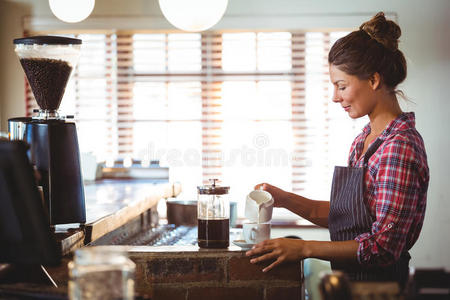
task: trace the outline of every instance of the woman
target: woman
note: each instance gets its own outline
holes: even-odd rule
[[[340,39],[333,45],[328,57],[331,82],[334,86],[333,101],[341,105],[352,119],[368,115],[370,121],[352,143],[347,167],[335,167],[330,201],[315,201],[280,189],[266,183],[257,185],[273,195],[276,206],[283,207],[320,226],[329,228],[331,241],[307,241],[283,238],[264,241],[246,253],[253,257],[249,262],[256,263],[267,260],[276,260],[262,271],[268,271],[282,262],[310,258],[329,260],[333,269],[343,270],[352,280],[375,280],[398,281],[402,287],[407,279],[410,256],[408,251],[417,240],[423,223],[429,175],[425,150],[422,138],[416,130],[414,113],[403,113],[397,101],[397,85],[406,78],[406,62],[402,52],[398,48],[398,39],[401,34],[399,26],[393,22],[385,19],[384,14],[380,12],[357,30]]]

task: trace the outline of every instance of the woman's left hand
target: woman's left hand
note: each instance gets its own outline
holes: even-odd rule
[[[303,240],[297,239],[282,238],[278,238],[264,241],[255,245],[252,249],[246,252],[246,256],[258,256],[250,260],[251,263],[256,263],[267,260],[271,260],[275,259],[275,261],[267,267],[261,271],[266,272],[278,265],[284,262],[291,261],[297,261],[306,258],[306,250],[307,242]]]

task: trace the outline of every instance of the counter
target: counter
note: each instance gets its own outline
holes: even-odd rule
[[[226,249],[201,249],[196,246],[129,246],[129,255],[136,265],[135,283],[136,299],[245,299],[275,300],[288,299],[302,299],[304,290],[303,269],[302,262],[282,265],[268,273],[262,273],[263,265],[253,265],[245,255],[245,251],[233,245]],[[87,223],[81,228],[75,228],[71,225],[57,226],[57,235],[61,236],[60,242],[65,255],[60,266],[46,268],[59,287],[57,289],[48,285],[35,285],[21,282],[13,284],[0,284],[0,296],[8,295],[9,299],[21,299],[25,293],[33,297],[29,299],[67,299],[67,288],[68,280],[67,263],[72,259],[71,254],[74,249],[87,245],[105,244],[109,245],[114,244],[114,239],[119,239],[153,227],[154,223],[158,221],[155,215],[157,202],[163,198],[175,197],[181,190],[179,185],[164,183],[151,183],[143,181],[126,181],[106,180],[85,185]]]
[[[164,198],[176,197],[181,192],[181,186],[177,184],[150,182],[143,180],[105,180],[89,185],[85,185],[86,203],[86,215],[87,217],[85,242],[87,243],[97,239],[106,234],[118,228],[152,208],[156,207],[158,201]]]
[[[61,225],[56,225],[56,235],[61,247],[63,256],[78,248],[90,243],[119,228],[134,219],[149,212],[153,207],[154,209],[160,199],[165,198],[175,197],[180,193],[181,189],[180,184],[154,181],[140,180],[102,180],[85,184],[86,222],[81,228],[73,224]]]
[[[136,299],[176,300],[212,299],[216,300],[225,299],[279,300],[288,299],[303,299],[304,284],[302,262],[281,265],[267,273],[262,273],[263,264],[250,264],[249,259],[241,248],[232,245],[227,249],[200,249],[196,246],[164,246],[158,247],[138,246],[129,249],[129,257],[136,263],[135,282],[135,291]],[[12,297],[7,299],[20,299],[26,294],[36,296],[32,299],[67,299],[67,285],[68,279],[67,264],[71,258],[66,256],[60,266],[46,268],[58,285],[58,289],[47,285],[33,285],[22,283],[6,286],[0,284],[0,297],[7,295]],[[18,297],[13,298],[14,294]]]
[[[153,299],[169,299],[173,300],[198,299],[248,299],[265,300],[304,299],[303,294],[304,289],[303,262],[284,264],[264,274],[261,269],[269,263],[257,264],[251,264],[249,258],[245,256],[245,251],[236,246],[231,246],[227,249],[201,249],[196,246],[181,246],[175,247],[167,246],[165,247],[134,247],[129,250],[129,256],[136,264],[136,293],[141,297]]]

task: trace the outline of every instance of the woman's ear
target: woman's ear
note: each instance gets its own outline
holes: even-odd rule
[[[381,86],[381,77],[379,73],[377,72],[376,72],[372,74],[372,75],[369,79],[369,83],[372,89],[375,90],[379,89]]]

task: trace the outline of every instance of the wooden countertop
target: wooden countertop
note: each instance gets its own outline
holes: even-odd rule
[[[172,197],[180,192],[180,185],[166,182],[158,182],[142,180],[111,180],[107,179],[85,184],[86,218],[86,226],[95,223],[102,219],[110,217],[125,209],[132,207],[139,210],[135,214],[139,215],[142,211],[138,208],[144,206],[143,210],[154,205],[161,199]]]
[[[61,242],[61,246],[63,255],[90,242],[95,240],[116,229],[130,221],[156,205],[160,199],[174,197],[178,195],[181,191],[181,186],[177,183],[159,182],[143,180],[111,180],[107,179],[85,184],[86,223],[81,229],[74,224],[56,225],[56,233],[58,238]]]

